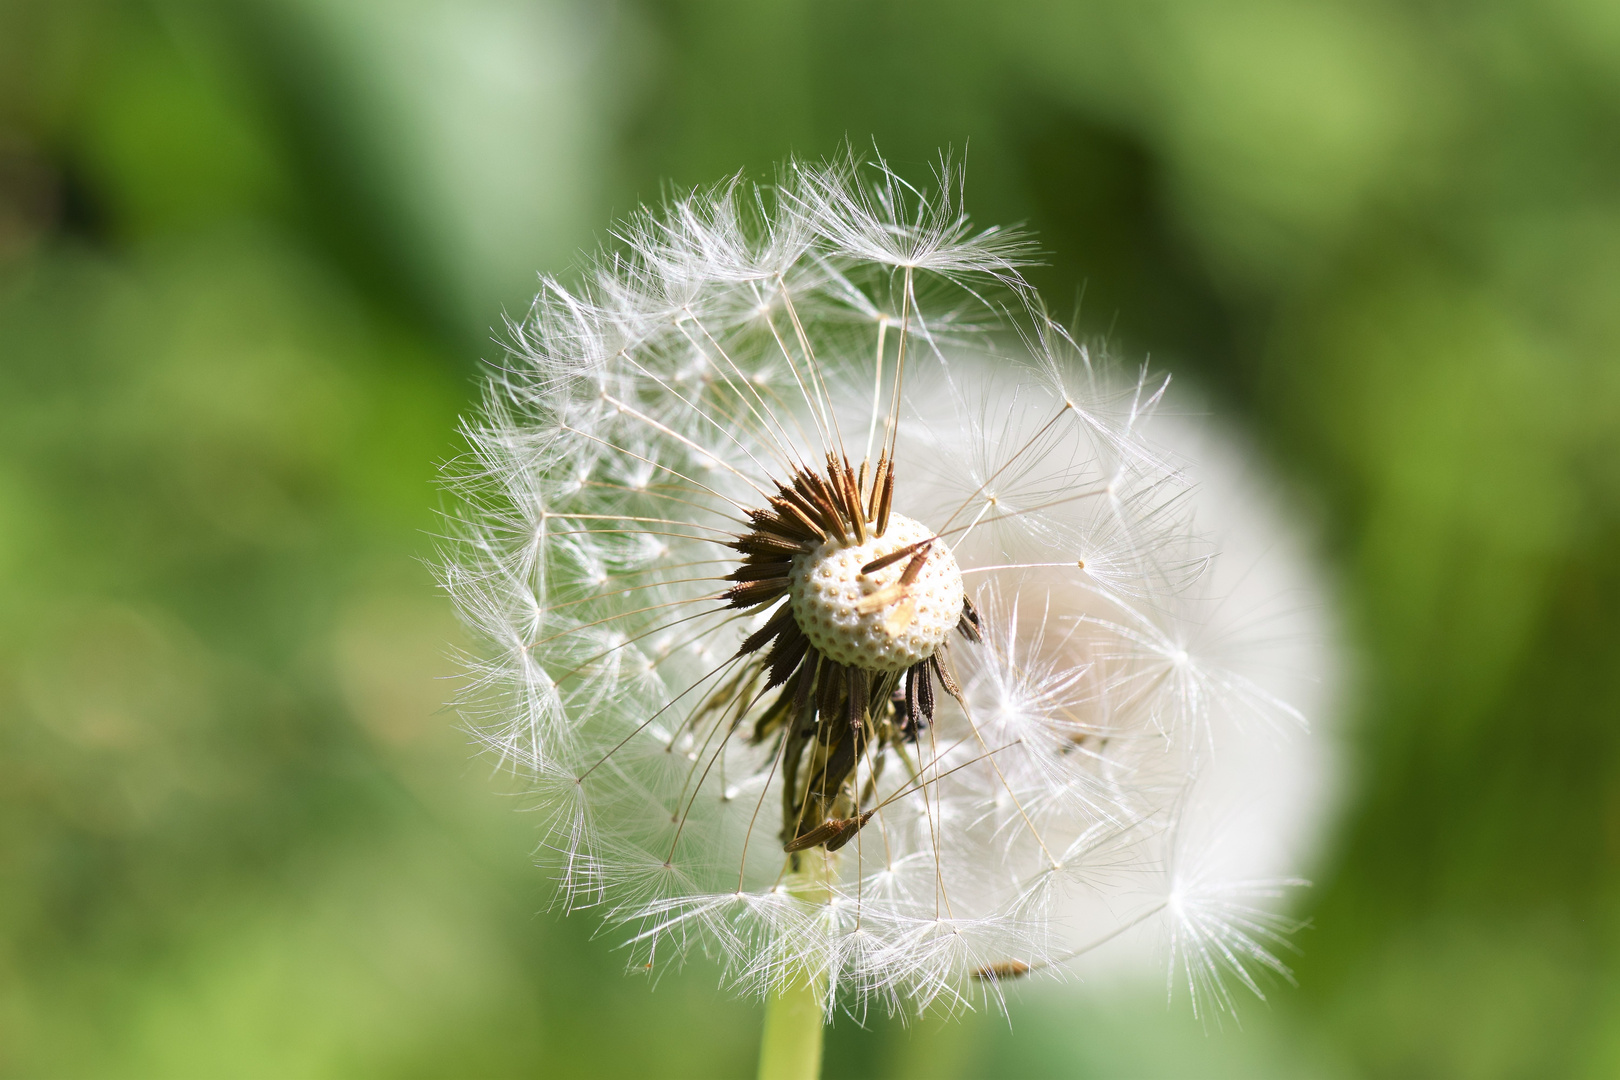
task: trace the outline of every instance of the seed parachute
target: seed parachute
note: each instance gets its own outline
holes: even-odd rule
[[[482,646],[461,704],[471,730],[534,786],[565,901],[626,928],[636,967],[658,972],[698,947],[720,958],[737,986],[760,993],[811,970],[825,975],[826,1007],[962,1005],[1014,978],[1064,971],[1099,942],[1158,925],[1200,999],[1228,1005],[1223,978],[1260,992],[1259,973],[1288,974],[1277,953],[1290,926],[1258,899],[1277,883],[1214,881],[1184,871],[1201,773],[1234,721],[1263,732],[1289,728],[1298,716],[1264,688],[1196,648],[1219,633],[1206,590],[1212,554],[1191,529],[1187,470],[1144,435],[1164,383],[1118,379],[1048,318],[1018,269],[1030,246],[1019,233],[973,228],[960,210],[961,174],[944,162],[932,190],[912,189],[883,164],[790,165],[775,185],[725,184],[637,216],[573,284],[547,280],[467,433],[472,452],[451,475],[458,499],[440,573]]]

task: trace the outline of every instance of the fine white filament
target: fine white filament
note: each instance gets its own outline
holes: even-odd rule
[[[1290,927],[1260,900],[1290,882],[1210,880],[1190,847],[1200,773],[1233,723],[1261,731],[1300,726],[1295,711],[1201,644],[1224,641],[1207,548],[1191,530],[1192,488],[1181,463],[1147,442],[1141,429],[1163,394],[1163,381],[1115,379],[1046,315],[1019,272],[1027,241],[1003,230],[973,230],[960,209],[960,173],[945,163],[932,190],[912,189],[883,164],[791,165],[766,188],[733,181],[636,216],[573,286],[548,278],[467,436],[473,451],[451,479],[459,497],[441,579],[484,644],[461,708],[476,734],[535,787],[567,906],[594,908],[625,931],[636,967],[660,971],[697,947],[720,958],[737,986],[760,993],[807,970],[826,973],[827,1007],[955,1008],[1020,975],[1064,971],[1073,958],[1141,923],[1165,927],[1174,980],[1201,1004],[1230,1008],[1233,984],[1261,992],[1261,974],[1288,975],[1277,954]],[[780,834],[780,740],[755,739],[755,721],[773,696],[739,646],[771,613],[722,603],[744,519],[791,471],[838,457],[859,463],[887,451],[894,465],[894,511],[931,527],[956,556],[983,638],[948,646],[960,697],[942,695],[934,719],[881,765],[869,756],[854,767],[852,787],[870,819],[837,854],[802,852],[829,881],[807,891]]]

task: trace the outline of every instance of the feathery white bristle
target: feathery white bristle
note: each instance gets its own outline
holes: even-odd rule
[[[913,189],[885,166],[792,164],[774,188],[730,182],[634,217],[573,286],[547,278],[468,434],[472,453],[451,480],[465,504],[441,568],[443,583],[487,646],[470,668],[463,713],[487,746],[535,782],[566,905],[595,906],[627,929],[634,966],[660,971],[694,947],[719,955],[738,986],[760,991],[812,968],[827,973],[828,1003],[953,1007],[998,994],[995,972],[1051,971],[1132,917],[1083,898],[1140,895],[1162,877],[1213,736],[1209,717],[1229,710],[1287,715],[1264,691],[1199,655],[1202,573],[1210,556],[1187,525],[1194,495],[1182,468],[1143,437],[1164,382],[1118,383],[1044,316],[1017,268],[1028,247],[1018,234],[972,228],[960,208],[960,173],[946,165],[932,194]],[[895,658],[858,666],[891,673],[935,655],[962,688],[880,768],[875,755],[852,766],[855,810],[872,816],[837,855],[811,850],[832,875],[821,900],[798,893],[780,835],[782,763],[775,743],[751,738],[769,694],[736,650],[770,613],[722,604],[745,515],[797,469],[864,456],[893,448],[894,513],[908,544],[937,535],[943,557],[916,586],[931,607],[868,649],[895,648]],[[1230,1007],[1223,974],[1254,990],[1253,968],[1281,970],[1271,947],[1283,924],[1206,883],[1177,890],[1159,915],[1176,933],[1175,964],[1204,999]],[[964,589],[982,620],[982,641],[953,640]],[[842,644],[812,637],[835,660]],[[852,615],[849,633],[877,633]]]

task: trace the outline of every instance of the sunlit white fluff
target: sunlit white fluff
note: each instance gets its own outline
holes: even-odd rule
[[[1174,963],[1204,1000],[1229,1008],[1225,977],[1252,988],[1254,969],[1283,970],[1270,946],[1281,924],[1227,903],[1220,882],[1168,885],[1200,773],[1231,714],[1298,721],[1289,706],[1196,648],[1221,637],[1206,588],[1213,552],[1190,528],[1197,495],[1185,468],[1142,435],[1164,388],[1160,379],[1117,380],[1046,318],[1016,269],[1026,247],[1018,235],[972,229],[960,211],[960,175],[946,167],[932,195],[909,187],[885,167],[792,165],[772,188],[730,183],[633,218],[574,286],[547,279],[468,435],[473,451],[453,481],[463,499],[442,579],[484,644],[463,709],[482,739],[532,781],[546,816],[545,845],[570,906],[593,906],[624,929],[636,966],[660,971],[697,947],[718,956],[737,985],[758,992],[813,971],[825,977],[828,1005],[957,1006],[1021,973],[1051,972],[1130,925],[1156,919],[1172,930]],[[772,817],[779,784],[775,746],[747,738],[767,698],[736,650],[766,615],[720,603],[741,520],[791,465],[832,451],[863,460],[877,443],[894,446],[896,510],[937,530],[956,558],[983,621],[982,642],[949,645],[962,702],[945,699],[913,743],[856,763],[850,784],[872,820],[836,855],[812,848],[793,871]],[[906,365],[899,399],[892,382],[902,346]]]

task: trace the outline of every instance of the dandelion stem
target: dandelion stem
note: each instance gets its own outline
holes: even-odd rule
[[[758,1080],[817,1080],[820,1076],[825,1015],[826,971],[807,967],[788,974],[768,995],[758,1070]],[[830,898],[829,878],[832,872],[832,858],[821,851],[809,851],[800,856],[800,870],[789,878],[789,888],[802,899],[812,904],[826,904]]]
[[[767,999],[765,1022],[758,1069],[759,1080],[816,1080],[820,1075],[823,1033],[822,991],[818,979],[806,976],[799,983],[774,990]]]

